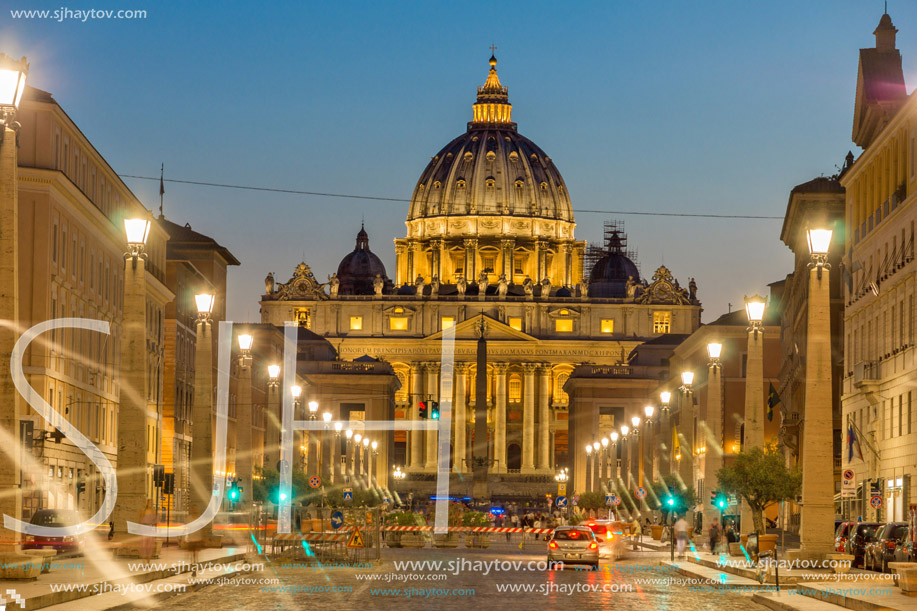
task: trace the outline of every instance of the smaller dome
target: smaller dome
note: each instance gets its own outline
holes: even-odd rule
[[[590,297],[611,298],[623,298],[627,296],[627,285],[629,280],[634,283],[640,283],[639,271],[636,265],[626,254],[626,237],[616,230],[606,230],[606,244],[603,255],[598,259],[591,270],[588,294]]]
[[[383,292],[387,292],[391,289],[392,283],[387,276],[384,265],[377,255],[371,252],[369,245],[368,234],[362,225],[357,237],[355,249],[341,260],[337,272],[337,276],[340,283],[339,294],[344,295],[374,295],[374,282],[377,275],[382,277],[384,284]]]
[[[572,293],[569,289],[565,287],[561,287],[556,291],[555,296],[556,297],[572,297]]]

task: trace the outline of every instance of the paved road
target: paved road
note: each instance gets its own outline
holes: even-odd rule
[[[264,571],[245,575],[250,580],[277,579],[275,584],[256,583],[216,585],[161,601],[159,608],[180,611],[232,611],[244,609],[273,610],[316,608],[332,610],[419,609],[455,610],[568,608],[578,611],[590,609],[700,611],[710,609],[721,611],[752,611],[763,608],[751,602],[749,594],[692,591],[688,585],[665,583],[665,579],[684,580],[684,576],[661,572],[656,567],[665,554],[652,552],[633,552],[617,563],[604,563],[600,573],[572,569],[550,570],[528,564],[546,560],[543,554],[503,546],[486,550],[455,549],[385,550],[383,562],[362,568],[306,568],[289,566],[290,560],[266,563]],[[439,565],[432,564],[397,567],[403,561],[428,561]],[[646,583],[648,579],[660,580],[655,583]]]

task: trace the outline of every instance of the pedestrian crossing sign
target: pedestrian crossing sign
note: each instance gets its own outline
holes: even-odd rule
[[[365,547],[364,542],[361,532],[357,529],[355,529],[352,534],[347,544],[347,548],[355,549],[361,549]]]
[[[352,489],[346,487],[343,491],[343,500],[352,502],[353,500],[353,494]]]

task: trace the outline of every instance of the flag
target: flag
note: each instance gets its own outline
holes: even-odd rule
[[[678,437],[677,428],[673,424],[673,440],[672,438],[673,455],[677,459],[680,455],[680,445]]]
[[[848,451],[848,463],[852,462],[854,455],[854,451],[856,451],[856,455],[860,460],[864,460],[860,444],[852,424],[848,425],[847,439]]]
[[[768,421],[772,421],[774,413],[774,407],[781,402],[779,395],[773,385],[773,383],[770,383],[768,396],[767,401],[767,417]]]

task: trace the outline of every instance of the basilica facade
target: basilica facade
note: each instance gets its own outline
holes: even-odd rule
[[[552,482],[555,471],[570,464],[582,444],[569,438],[571,376],[580,365],[629,367],[640,345],[663,336],[687,336],[700,326],[701,307],[692,278],[685,289],[664,265],[644,279],[626,248],[626,237],[615,224],[607,226],[604,245],[592,247],[576,239],[573,209],[565,182],[549,155],[517,131],[507,90],[497,77],[496,59],[492,56],[486,82],[479,90],[466,131],[433,156],[414,188],[403,238],[395,239],[396,268],[392,278],[379,257],[371,251],[368,232],[360,227],[354,248],[324,283],[302,261],[285,284],[267,277],[261,303],[262,322],[277,325],[293,320],[330,342],[340,361],[384,361],[390,365],[399,384],[391,409],[372,418],[419,419],[418,403],[439,400],[441,387],[452,388],[451,470],[459,477],[471,471],[477,376],[486,375],[487,443],[491,474],[510,485],[515,480]],[[436,431],[393,431],[385,445],[383,465],[398,466],[420,482],[435,471],[437,456]],[[442,333],[452,327],[455,335],[452,384],[441,385]],[[613,416],[594,420],[610,431],[623,415],[612,391],[601,413]],[[481,332],[487,341],[487,371],[479,371],[474,351]],[[347,413],[369,413],[329,406],[336,418],[348,419]],[[591,439],[609,431],[587,431]]]

